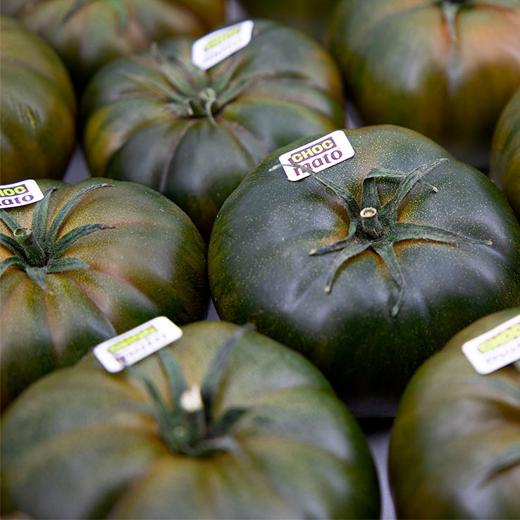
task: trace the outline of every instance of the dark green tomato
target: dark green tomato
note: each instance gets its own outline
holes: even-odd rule
[[[304,359],[272,340],[255,332],[237,333],[237,326],[221,322],[203,322],[185,326],[182,339],[120,374],[108,374],[91,354],[73,368],[60,370],[36,383],[17,400],[4,416],[2,434],[2,480],[15,508],[37,518],[241,518],[374,518],[379,516],[379,494],[375,470],[365,438],[345,406],[339,401],[322,375]],[[199,403],[186,403],[186,392],[198,395]],[[230,345],[233,349],[222,358],[222,351]]]
[[[0,18],[0,70],[0,183],[8,184],[28,178],[60,178],[64,173],[75,144],[75,128],[76,106],[72,85],[65,69],[58,56],[45,42],[25,29],[17,22],[8,18]]]
[[[0,12],[5,15],[16,16],[28,27],[46,39],[57,51],[64,61],[78,86],[83,86],[101,66],[116,58],[147,48],[151,43],[174,35],[200,36],[224,21],[225,0],[2,0]]]
[[[339,0],[286,0],[282,2],[278,0],[241,0],[241,3],[251,16],[272,19],[294,27],[318,39],[322,40],[333,10]]]
[[[491,169],[491,176],[495,181],[504,191],[517,216],[520,218],[520,89],[513,97],[504,110],[497,125],[493,139]]]
[[[46,201],[50,202],[48,218],[43,218],[44,202],[9,210],[0,217],[0,228],[3,234],[0,246],[0,291],[2,295],[0,309],[0,328],[2,332],[1,369],[2,407],[30,383],[53,369],[74,363],[94,345],[158,315],[165,315],[182,324],[204,317],[207,303],[206,298],[205,246],[195,227],[183,212],[167,199],[149,188],[134,184],[114,181],[112,186],[99,187],[101,180],[86,180],[72,187],[59,182],[40,181],[41,188],[58,187]],[[63,205],[73,201],[73,205],[53,238],[51,231]],[[71,230],[80,228],[81,234],[76,240],[62,240]],[[7,247],[13,242],[24,250],[17,256]],[[37,225],[32,219],[36,208],[40,213]],[[85,229],[80,226],[94,225]]]
[[[520,308],[503,311],[481,319],[455,336],[442,351],[426,362],[415,374],[406,390],[392,431],[389,455],[389,467],[390,481],[398,518],[509,518],[518,518],[520,513],[520,371],[513,364],[488,375],[479,375],[462,352],[462,344],[519,315]]]
[[[288,181],[283,171],[276,168],[279,155],[311,140],[301,140],[272,154],[251,173],[224,204],[217,218],[211,238],[209,254],[210,287],[220,318],[238,323],[254,322],[260,331],[307,355],[327,375],[340,395],[351,403],[358,414],[386,413],[417,367],[459,330],[484,314],[520,303],[520,227],[501,191],[483,174],[453,159],[443,148],[411,130],[390,126],[376,126],[345,131],[355,151],[355,156],[318,174],[317,178],[353,195],[350,204],[311,176],[297,182]],[[378,210],[379,233],[374,233],[369,218],[361,218],[371,206]],[[422,180],[406,187],[412,177],[423,172]]]
[[[492,135],[497,120],[505,104],[520,85],[520,0],[491,0],[487,1],[465,0],[343,0],[339,6],[330,28],[329,45],[343,72],[348,90],[365,123],[391,123],[414,129],[433,139],[445,147],[459,159],[479,167],[488,167]]]
[[[172,39],[147,53],[112,63],[102,70],[91,82],[85,94],[83,107],[87,120],[85,134],[85,152],[93,175],[140,182],[160,191],[184,209],[203,233],[208,236],[214,219],[221,205],[242,179],[268,153],[298,138],[318,132],[329,131],[344,125],[340,79],[336,67],[326,52],[306,36],[270,22],[256,21],[251,43],[247,47],[205,72],[191,64],[191,39]]]

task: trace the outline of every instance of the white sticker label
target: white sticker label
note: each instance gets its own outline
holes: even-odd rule
[[[6,185],[0,185],[0,208],[6,209],[23,206],[35,203],[43,199],[44,196],[36,181],[29,179],[15,183]]]
[[[251,42],[254,25],[253,21],[248,20],[212,32],[202,37],[194,42],[192,48],[192,61],[194,65],[203,70],[207,70],[248,45]]]
[[[179,339],[182,335],[182,330],[166,317],[158,317],[149,321],[122,334],[108,340],[98,345],[94,349],[94,353],[106,370],[113,373],[121,371],[127,366],[130,366],[154,353],[169,344]]]
[[[483,374],[488,374],[495,371],[520,359],[520,315],[519,315],[482,335],[472,340],[465,343],[462,348],[464,353],[478,373]]]
[[[311,174],[304,170],[309,169],[316,173],[325,170],[354,156],[355,152],[346,135],[342,130],[338,130],[331,133],[305,145],[284,154],[279,157],[280,163],[283,167],[289,181],[298,181],[307,177]]]

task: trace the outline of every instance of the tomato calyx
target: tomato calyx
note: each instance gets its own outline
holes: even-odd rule
[[[238,80],[234,79],[235,73],[240,64],[239,60],[230,60],[228,68],[218,77],[214,78],[191,63],[172,54],[164,54],[154,42],[150,48],[149,54],[155,67],[160,73],[165,82],[160,83],[146,76],[141,76],[136,74],[126,73],[125,77],[135,84],[138,89],[163,99],[166,103],[165,109],[182,118],[207,118],[212,125],[217,125],[215,117],[225,106],[241,94],[251,83],[253,79]]]
[[[79,258],[63,256],[69,248],[84,237],[96,231],[114,228],[103,224],[87,224],[73,229],[58,239],[58,234],[78,201],[87,193],[95,189],[109,187],[109,184],[102,183],[89,186],[80,190],[66,202],[49,223],[49,209],[51,197],[56,188],[52,188],[46,191],[42,200],[36,204],[32,218],[31,229],[24,228],[4,210],[0,210],[0,221],[5,224],[12,236],[5,233],[0,233],[0,244],[14,255],[0,262],[0,277],[10,268],[18,268],[24,271],[41,289],[46,290],[46,275],[53,273],[59,273],[67,271],[88,269],[89,265]]]
[[[332,264],[324,289],[326,293],[330,293],[340,268],[348,261],[370,249],[377,254],[386,266],[397,289],[397,294],[391,306],[391,317],[397,316],[401,307],[406,284],[402,269],[394,249],[394,243],[411,240],[434,242],[456,246],[466,243],[470,243],[491,246],[491,241],[469,237],[447,230],[431,226],[399,222],[398,217],[400,209],[408,195],[417,184],[422,183],[429,187],[431,192],[437,193],[438,189],[422,180],[427,174],[448,160],[447,158],[440,158],[430,163],[421,165],[408,172],[403,172],[377,167],[372,169],[363,181],[361,197],[361,208],[350,191],[323,177],[319,177],[309,168],[304,169],[312,178],[334,193],[345,205],[349,219],[349,227],[347,237],[330,244],[312,249],[308,255],[315,256],[338,252]],[[398,183],[390,200],[382,205],[378,189],[378,180],[397,181]]]
[[[174,357],[162,350],[158,353],[168,384],[171,404],[167,404],[154,384],[146,377],[141,378],[154,404],[151,413],[157,421],[160,436],[171,451],[193,457],[207,457],[223,451],[233,451],[237,448],[231,432],[237,423],[250,409],[241,407],[229,408],[220,417],[215,416],[214,408],[215,398],[225,372],[232,351],[240,338],[247,332],[253,330],[252,325],[245,325],[239,329],[226,340],[217,353],[205,375],[201,386],[196,385],[188,386],[182,370]]]

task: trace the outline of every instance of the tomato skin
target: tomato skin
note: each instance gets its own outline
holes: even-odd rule
[[[323,172],[321,176],[349,189],[359,198],[363,179],[375,166],[407,171],[445,156],[448,160],[423,179],[439,189],[435,194],[426,185],[414,187],[399,213],[399,221],[441,227],[465,236],[494,241],[492,246],[463,243],[457,246],[409,240],[396,244],[395,250],[403,272],[405,285],[402,308],[394,319],[390,314],[395,287],[387,267],[373,251],[367,251],[343,264],[328,295],[324,289],[335,257],[334,253],[311,257],[308,251],[347,237],[349,220],[344,206],[338,198],[311,178],[289,183],[282,170],[269,171],[277,164],[280,155],[318,137],[301,140],[272,154],[245,179],[223,206],[216,220],[209,247],[209,271],[211,292],[220,317],[236,323],[253,322],[261,332],[303,353],[326,374],[339,394],[359,414],[392,414],[396,400],[416,368],[447,341],[454,333],[483,315],[520,303],[520,227],[502,194],[483,174],[451,158],[447,152],[428,139],[410,130],[389,126],[375,126],[345,131],[355,151],[354,157]],[[388,198],[391,183],[381,185],[380,191]]]
[[[323,0],[319,2],[312,0],[288,0],[281,2],[274,0],[263,0],[261,3],[256,0],[241,0],[241,2],[251,16],[276,20],[283,23],[296,28],[320,40],[324,38],[325,31],[338,0]]]
[[[58,371],[39,381],[22,395],[7,412],[2,423],[2,480],[16,507],[33,517],[78,518],[374,518],[379,515],[379,493],[374,465],[365,438],[345,406],[339,401],[322,375],[302,357],[260,334],[250,331],[238,342],[217,392],[214,408],[217,417],[229,409],[238,407],[251,409],[229,435],[236,445],[235,450],[198,458],[171,452],[159,436],[156,421],[142,410],[153,404],[140,378],[146,376],[169,402],[165,372],[154,355],[118,374],[108,374],[91,354],[73,367]],[[207,369],[220,347],[239,327],[223,322],[202,322],[185,326],[183,338],[164,349],[177,360],[189,385],[200,384]]]
[[[73,88],[67,73],[58,56],[43,40],[28,31],[19,23],[8,18],[0,17],[1,40],[0,45],[0,57],[2,68],[0,90],[0,110],[1,114],[0,133],[0,183],[8,184],[29,178],[59,178],[63,176],[75,144],[75,130],[76,104]]]
[[[191,0],[187,2],[180,0],[119,0],[112,2],[101,0],[86,1],[75,13],[70,12],[74,3],[60,0],[10,0],[2,3],[0,10],[1,14],[17,17],[30,29],[40,35],[52,45],[64,61],[80,91],[99,68],[110,61],[125,55],[148,48],[152,42],[176,35],[201,36],[224,21],[225,2],[221,0]]]
[[[147,187],[111,180],[112,187],[95,189],[82,197],[60,231],[59,237],[81,225],[99,223],[114,227],[95,232],[81,239],[66,251],[65,257],[78,258],[88,263],[89,269],[46,274],[47,290],[42,289],[21,268],[9,267],[0,278],[2,300],[0,308],[0,328],[2,332],[1,381],[2,408],[34,380],[59,367],[73,364],[96,344],[158,315],[166,315],[181,325],[204,317],[207,305],[206,248],[198,232],[184,213],[167,199]],[[90,179],[72,186],[56,181],[38,181],[43,190],[53,186],[58,188],[51,200],[51,216],[80,189],[107,181]],[[23,227],[30,229],[34,204],[9,211],[10,216],[17,219]],[[13,254],[0,245],[0,261]],[[0,223],[1,231],[7,233],[4,224]]]
[[[191,39],[181,38],[171,39],[161,43],[156,54],[152,51],[114,62],[99,72],[88,86],[83,101],[83,111],[86,121],[84,144],[87,159],[92,175],[143,183],[163,193],[188,213],[203,235],[209,237],[212,224],[220,206],[242,179],[267,153],[300,137],[339,128],[344,124],[340,75],[332,59],[323,49],[304,35],[271,22],[255,21],[253,39],[247,47],[205,72],[191,65]],[[205,113],[188,115],[189,102],[205,105],[200,99],[201,92],[208,90],[215,94],[217,100],[211,106],[212,115]],[[176,87],[171,77],[179,78],[190,86]],[[179,96],[184,102],[174,103]]]
[[[497,124],[493,140],[491,168],[491,177],[504,191],[518,218],[520,218],[520,91],[519,89],[506,106]]]
[[[421,0],[342,0],[331,23],[329,45],[342,70],[349,95],[359,111],[364,124],[390,123],[414,129],[435,140],[459,159],[480,168],[488,168],[492,135],[498,117],[511,96],[520,86],[520,56],[518,52],[520,28],[520,4],[516,2],[452,2],[448,0],[425,2]],[[453,23],[448,23],[449,17],[454,17]]]
[[[519,439],[519,406],[520,372],[511,364],[491,374],[479,375],[461,350],[464,343],[519,315],[520,307],[505,310],[480,319],[459,333],[438,353],[421,366],[408,385],[392,430],[389,457],[389,476],[398,518],[517,518],[520,511],[518,491],[520,485],[519,458],[510,459],[511,465],[500,470],[493,471],[507,453],[512,454]]]

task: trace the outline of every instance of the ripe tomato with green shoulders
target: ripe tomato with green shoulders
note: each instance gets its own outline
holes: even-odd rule
[[[98,73],[87,88],[83,101],[83,112],[87,118],[83,145],[92,175],[143,183],[163,193],[187,212],[204,236],[208,237],[215,217],[221,205],[249,171],[270,152],[300,137],[344,127],[341,80],[336,65],[324,49],[303,34],[269,21],[255,21],[251,41],[247,46],[204,72],[192,63],[192,39],[180,38],[167,40],[146,53],[113,62]]]
[[[344,75],[347,92],[359,111],[364,124],[394,124],[413,129],[435,140],[459,159],[480,168],[488,169],[493,131],[502,110],[512,95],[520,86],[520,0],[341,0],[332,19],[329,35],[329,46]]]
[[[60,370],[33,384],[7,411],[2,422],[1,449],[4,492],[3,510],[16,509],[36,518],[163,518],[188,519],[375,518],[379,516],[379,490],[375,468],[367,443],[357,423],[317,369],[299,355],[263,335],[227,323],[206,321],[185,326],[181,339],[122,372],[110,375],[91,354],[73,367]]]
[[[206,270],[206,248],[194,225],[183,212],[170,201],[150,188],[130,183],[93,179],[71,186],[59,181],[37,181],[46,195],[41,202],[14,209],[0,210],[0,329],[2,333],[0,365],[2,408],[33,381],[58,367],[72,364],[98,343],[158,315],[165,315],[181,324],[201,319],[205,315],[207,303]]]
[[[442,350],[421,366],[408,385],[399,409],[391,435],[389,454],[389,467],[390,483],[398,518],[462,518],[467,519],[504,518],[518,518],[520,511],[520,368],[511,364],[486,375],[478,373],[464,354],[462,348],[465,343],[487,334],[495,347],[514,339],[520,341],[520,306],[486,316],[467,327],[451,339]],[[510,327],[497,329],[509,323]]]
[[[484,174],[456,160],[437,144],[412,130],[393,126],[374,126],[339,132],[350,140],[354,156],[297,182],[290,182],[280,164],[280,156],[317,139],[323,143],[324,153],[316,146],[291,155],[284,163],[294,169],[294,162],[312,168],[341,155],[341,149],[322,135],[300,140],[271,154],[247,177],[224,204],[216,220],[209,247],[210,287],[220,318],[237,323],[252,322],[263,333],[305,354],[327,375],[339,394],[363,413],[394,413],[393,404],[418,366],[443,345],[455,332],[484,315],[520,303],[520,227],[503,194]]]

